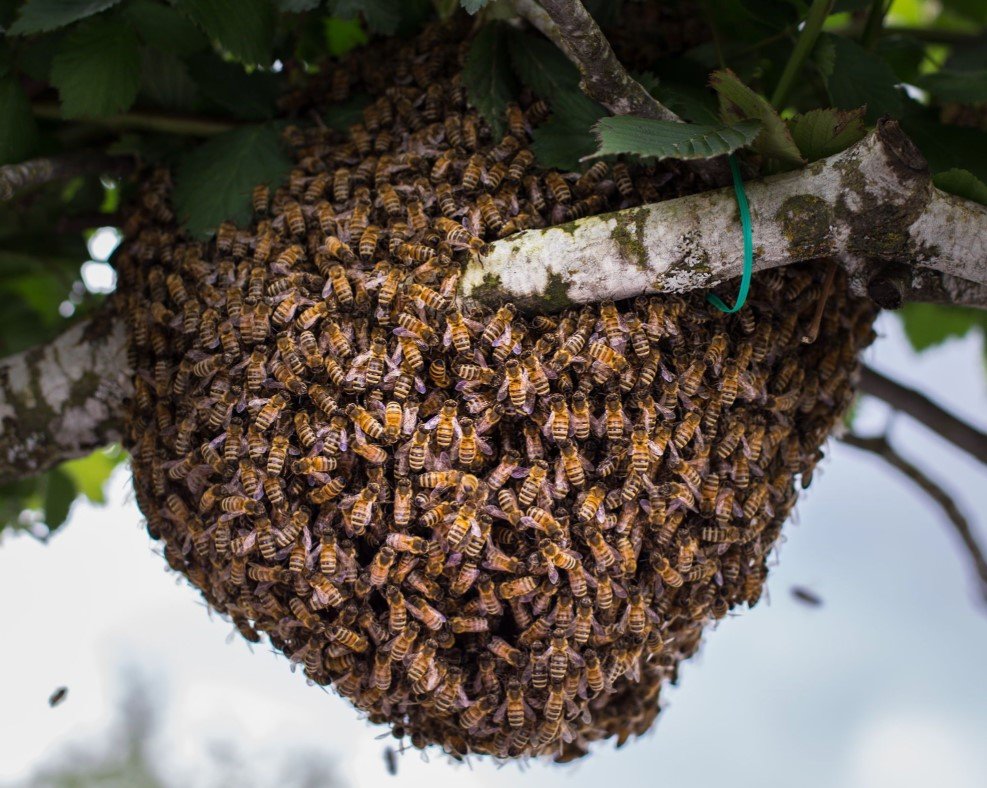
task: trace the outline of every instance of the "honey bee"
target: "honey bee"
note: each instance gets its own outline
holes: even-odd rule
[[[458,432],[462,432],[456,416],[458,407],[456,400],[449,399],[444,402],[438,415],[432,420],[426,424],[427,428],[435,428],[435,440],[437,447],[445,449],[451,447],[454,435]]]
[[[572,193],[570,187],[558,172],[554,171],[550,171],[544,175],[544,182],[556,203],[564,204],[572,201]]]
[[[529,470],[527,476],[518,493],[518,505],[526,507],[533,503],[539,492],[546,481],[549,467],[548,463],[540,459],[535,461]]]
[[[514,667],[522,667],[525,663],[525,657],[523,652],[518,649],[513,647],[502,638],[496,635],[488,642],[487,647],[490,652],[496,657]]]

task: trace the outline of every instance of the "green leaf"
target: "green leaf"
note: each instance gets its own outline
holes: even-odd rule
[[[832,71],[826,78],[828,92],[834,106],[840,109],[849,110],[866,107],[866,119],[871,122],[884,115],[900,117],[903,111],[902,95],[897,86],[898,78],[887,62],[850,39],[842,36],[824,34],[824,38],[832,45],[834,56]]]
[[[733,124],[721,124],[714,126],[673,122],[624,115],[599,119],[593,129],[599,141],[599,147],[593,156],[631,154],[643,157],[685,159],[709,158],[730,153],[753,142],[762,128],[761,121],[754,119],[743,120]]]
[[[140,58],[136,33],[128,23],[118,18],[100,17],[81,24],[66,37],[52,64],[51,81],[59,91],[63,116],[68,118],[109,116],[124,111],[130,107],[136,97],[140,81]]]
[[[8,32],[13,35],[22,35],[53,30],[70,24],[103,11],[117,4],[121,0],[28,0],[21,9],[19,16]]]
[[[44,519],[49,531],[54,531],[66,522],[72,503],[76,496],[76,488],[72,479],[59,467],[47,472],[45,485],[44,504]]]
[[[782,166],[801,166],[804,162],[787,126],[767,100],[742,83],[736,75],[727,68],[713,73],[710,78],[710,84],[719,96],[721,115],[725,122],[735,122],[746,119],[755,119],[761,121],[761,130],[754,144],[759,153],[767,159],[771,159]]]
[[[341,57],[357,47],[366,43],[368,38],[358,19],[342,19],[330,17],[324,20],[324,37],[328,53],[335,57]]]
[[[62,463],[59,467],[72,481],[77,491],[87,497],[92,503],[105,503],[104,487],[113,469],[126,458],[126,454],[118,446],[107,449],[100,449],[85,457]]]
[[[485,6],[488,4],[489,0],[461,0],[461,5],[470,15],[474,15]]]
[[[510,66],[509,43],[510,29],[501,22],[485,25],[472,42],[463,73],[463,80],[470,101],[487,121],[494,133],[495,138],[501,137],[505,127],[505,115],[507,104],[515,98],[517,91],[517,84]]]
[[[141,47],[141,94],[154,104],[164,109],[187,111],[193,110],[196,100],[196,86],[189,75],[187,64],[173,53],[162,51],[152,47]]]
[[[242,225],[249,220],[251,213],[250,198],[253,187],[262,183],[276,186],[285,178],[291,167],[291,161],[282,150],[277,130],[270,124],[243,127],[218,135],[182,157],[177,169],[174,201],[178,215],[193,236],[204,237],[212,233],[219,224],[228,219]]]
[[[934,185],[944,191],[979,203],[987,206],[987,184],[965,169],[954,168],[934,175],[933,180]]]
[[[906,110],[902,122],[903,129],[917,145],[927,160],[934,174],[955,168],[968,170],[981,180],[987,182],[987,147],[984,143],[985,133],[977,129],[942,124],[937,113],[909,99],[906,104]]]
[[[788,122],[794,140],[806,161],[811,162],[833,155],[844,150],[861,139],[866,133],[862,110],[844,111],[831,109],[816,109],[796,116]]]
[[[270,0],[178,0],[177,6],[208,35],[218,41],[221,46],[245,64],[252,65],[256,64],[265,65],[270,64],[274,29],[275,15]]]
[[[280,11],[291,13],[301,13],[317,9],[322,4],[322,0],[278,0],[278,7]]]
[[[927,91],[940,100],[964,103],[973,103],[987,101],[987,69],[976,71],[954,71],[946,69],[921,76],[914,82],[917,86]]]
[[[276,109],[276,100],[281,91],[281,77],[276,73],[257,71],[247,72],[241,64],[221,60],[215,53],[202,53],[189,59],[189,69],[192,80],[204,97],[214,102],[235,117],[248,120],[264,120],[274,116]]]
[[[592,133],[592,126],[601,118],[607,115],[606,110],[579,92],[558,94],[553,102],[554,112],[549,121],[535,128],[532,134],[533,139],[532,150],[541,165],[566,170],[579,170],[581,159],[593,153],[596,148],[596,139]]]
[[[402,3],[408,0],[330,0],[329,7],[330,15],[345,18],[354,18],[361,12],[370,31],[386,35],[393,35],[398,29],[401,24],[403,15]]]
[[[987,314],[980,310],[927,304],[909,303],[895,313],[902,321],[906,336],[914,349],[920,352],[940,344],[953,337],[962,337],[973,329],[987,330]]]
[[[579,75],[577,70],[557,47],[545,38],[516,33],[508,37],[508,47],[512,66],[519,79],[542,99],[550,102],[562,94],[579,93]]]
[[[0,165],[21,162],[33,153],[37,144],[37,128],[28,99],[18,80],[11,76],[0,79]]]
[[[913,36],[905,34],[885,34],[878,40],[875,52],[887,62],[900,82],[912,83],[919,75],[921,66],[925,58],[925,44]]]
[[[142,42],[165,52],[171,53],[183,58],[209,48],[210,44],[209,40],[193,22],[173,7],[151,0],[134,0],[124,8],[124,13],[137,31]]]

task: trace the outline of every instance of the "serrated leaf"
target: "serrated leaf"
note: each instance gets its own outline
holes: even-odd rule
[[[879,56],[865,49],[855,42],[843,36],[823,34],[833,47],[834,57],[832,72],[826,77],[827,88],[834,106],[840,109],[849,110],[866,107],[866,119],[871,122],[884,115],[900,117],[904,109],[901,94],[897,87],[898,79],[889,65]]]
[[[714,126],[663,121],[626,115],[601,118],[593,128],[600,144],[594,156],[628,154],[657,159],[704,159],[730,153],[753,142],[762,129],[761,121],[754,119],[745,119],[733,124],[721,124]]]
[[[489,0],[460,0],[462,6],[470,15],[474,15],[485,6],[488,4]]]
[[[579,170],[580,160],[593,153],[596,148],[596,139],[592,133],[592,126],[601,118],[607,115],[606,110],[579,92],[557,94],[553,103],[554,111],[549,121],[535,128],[532,133],[532,151],[541,165],[566,170]]]
[[[978,310],[929,304],[909,303],[895,313],[902,321],[906,336],[914,349],[920,352],[940,344],[951,338],[964,336],[973,329],[987,330],[987,314]]]
[[[939,100],[963,103],[974,103],[987,101],[987,69],[975,71],[956,71],[944,69],[940,71],[924,75],[915,80],[915,84],[922,89],[926,90]]]
[[[579,75],[577,70],[559,49],[547,39],[527,34],[514,33],[508,37],[508,48],[513,69],[522,83],[531,88],[539,97],[548,101],[561,94],[579,92]]]
[[[51,82],[59,91],[62,115],[67,118],[108,116],[124,111],[130,107],[136,97],[140,80],[140,58],[136,33],[127,22],[118,18],[100,17],[80,24],[67,36],[52,63]]]
[[[905,34],[885,34],[878,40],[875,51],[883,59],[887,62],[900,82],[912,83],[920,72],[920,68],[925,58],[925,44],[913,36]]]
[[[72,504],[76,496],[76,487],[71,478],[59,468],[55,468],[47,473],[45,482],[44,507],[44,521],[50,531],[54,531],[66,522]]]
[[[858,141],[866,134],[866,128],[862,118],[863,114],[862,109],[847,112],[830,108],[812,110],[804,114],[797,115],[788,122],[794,140],[806,161],[811,162],[839,153]]]
[[[507,104],[516,97],[517,85],[510,65],[509,44],[510,30],[502,22],[485,25],[472,42],[462,75],[469,99],[492,128],[495,138],[501,137],[505,127],[505,115]]]
[[[117,4],[121,0],[29,0],[23,5],[17,19],[8,32],[13,35],[23,35],[54,30],[68,25],[103,11]]]
[[[22,161],[32,154],[37,146],[38,136],[36,123],[31,110],[30,103],[19,82],[13,76],[0,78],[0,165]]]
[[[198,238],[210,235],[225,219],[242,225],[249,220],[251,213],[250,197],[253,187],[263,183],[275,187],[285,178],[291,167],[291,162],[282,149],[277,130],[269,124],[242,127],[216,136],[181,158],[177,170],[174,200],[178,216],[187,226],[189,233]]]
[[[801,154],[794,142],[787,126],[776,111],[766,99],[741,82],[735,74],[727,68],[713,73],[710,78],[710,85],[718,94],[722,119],[727,122],[735,122],[747,119],[755,119],[761,122],[761,129],[753,146],[767,159],[771,159],[783,166],[801,166],[804,162]]]
[[[194,108],[197,93],[195,84],[190,77],[187,64],[172,52],[164,52],[152,47],[142,47],[141,52],[141,63],[140,92],[147,100],[164,109],[188,111]]]
[[[256,70],[248,73],[241,64],[221,60],[215,53],[202,53],[189,59],[189,72],[192,80],[202,95],[228,112],[234,117],[247,120],[264,120],[275,116],[277,98],[280,93],[282,79],[278,74]]]
[[[330,0],[329,9],[331,15],[346,18],[352,18],[362,13],[370,31],[386,35],[393,35],[398,29],[402,20],[402,3],[408,0]]]
[[[270,0],[177,0],[177,7],[198,25],[208,35],[218,41],[221,46],[245,64],[252,65],[257,64],[266,66],[270,63],[274,29],[275,15]]]
[[[933,182],[936,187],[944,191],[979,203],[987,206],[987,185],[973,174],[965,169],[954,168],[937,174],[933,176]]]
[[[134,27],[143,43],[183,58],[209,48],[210,44],[209,40],[193,22],[172,6],[162,4],[153,0],[134,0],[124,8],[123,12]]]

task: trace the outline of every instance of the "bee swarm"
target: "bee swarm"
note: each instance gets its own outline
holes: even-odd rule
[[[715,311],[700,292],[524,318],[508,305],[490,314],[463,314],[452,301],[461,265],[485,242],[517,231],[657,199],[667,178],[658,170],[597,163],[583,174],[537,170],[526,135],[548,112],[542,101],[510,108],[507,135],[498,140],[467,104],[459,74],[464,47],[435,27],[387,61],[373,47],[342,65],[328,82],[323,103],[363,90],[373,99],[346,136],[322,127],[285,130],[297,166],[284,187],[254,190],[255,222],[245,231],[226,223],[208,244],[179,235],[168,203],[169,177],[159,170],[145,184],[118,263],[137,376],[129,439],[138,502],[171,567],[182,573],[254,643],[262,632],[317,684],[331,684],[375,722],[388,724],[419,748],[435,743],[454,755],[578,757],[593,740],[642,734],[657,716],[659,688],[697,648],[705,625],[760,597],[769,549],[822,452],[818,449],[849,401],[857,352],[871,340],[872,306],[850,297],[839,278],[813,345],[800,342],[820,296],[822,276],[812,267],[795,266],[755,276],[748,306],[732,317]]]

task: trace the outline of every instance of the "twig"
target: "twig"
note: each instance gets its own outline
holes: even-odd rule
[[[235,128],[244,124],[239,121],[224,119],[172,114],[162,112],[144,111],[132,111],[104,118],[87,118],[84,122],[112,129],[139,129],[171,134],[198,136],[212,136]],[[32,111],[35,116],[45,119],[63,120],[60,107],[56,102],[44,101],[32,102]]]
[[[888,262],[907,263],[910,273],[907,298],[987,307],[987,207],[934,189],[925,161],[895,121],[884,121],[869,135],[849,149],[806,168],[745,184],[753,218],[756,271],[832,256],[848,272],[853,293],[865,295],[869,281],[882,273]],[[682,292],[713,286],[742,274],[743,246],[733,189],[725,188],[581,219],[562,226],[526,231],[494,242],[468,264],[458,290],[461,298],[493,305],[509,301],[526,310],[557,311],[571,305],[621,299],[656,292]]]
[[[987,464],[987,434],[953,415],[919,392],[887,377],[869,367],[863,366],[861,372],[859,387],[860,391],[882,400],[893,408],[910,416],[955,446],[981,462]]]
[[[134,162],[130,157],[120,156],[108,156],[97,151],[89,151],[58,156],[39,158],[0,167],[0,201],[8,201],[20,192],[55,181],[66,180],[82,174],[99,173],[123,174],[133,168]]]
[[[771,100],[773,106],[780,109],[784,103],[801,69],[804,62],[812,50],[833,4],[833,0],[813,0],[806,19],[805,25],[798,38],[796,44],[780,78]]]
[[[879,38],[882,30],[885,17],[889,10],[892,4],[892,0],[871,0],[871,7],[866,20],[864,30],[861,36],[861,45],[867,49],[873,49]]]
[[[901,456],[889,442],[885,436],[875,437],[864,437],[851,433],[843,436],[840,440],[849,445],[876,455],[880,457],[912,481],[940,507],[962,542],[980,585],[979,591],[984,600],[987,601],[987,558],[974,535],[968,520],[958,507],[950,494],[930,478],[919,468]]]
[[[817,300],[816,308],[810,325],[801,340],[805,344],[811,344],[815,342],[818,336],[822,318],[826,305],[834,283],[837,266],[835,261],[831,260],[827,262],[827,268],[825,277],[821,292]]]
[[[579,0],[541,0],[540,7],[532,0],[515,0],[514,6],[517,12],[535,26],[561,49],[579,70],[582,78],[581,84],[585,93],[616,115],[633,115],[669,121],[681,121],[678,116],[651,96],[641,84],[634,80],[618,60],[602,30]]]

